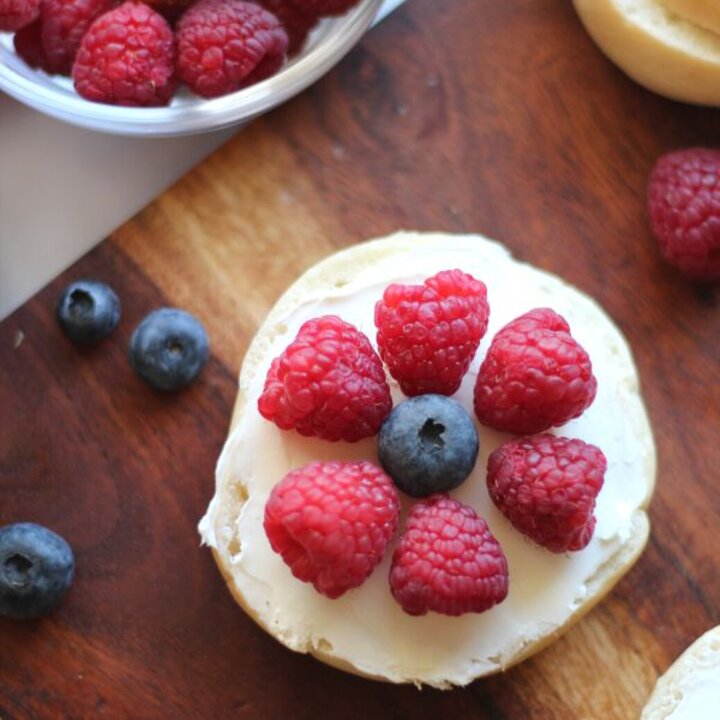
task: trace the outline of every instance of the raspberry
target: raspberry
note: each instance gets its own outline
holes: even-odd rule
[[[651,228],[658,241],[661,253],[666,260],[688,276],[698,280],[707,281],[720,279],[720,150],[695,148],[670,153],[663,156],[656,163],[651,173],[648,186],[648,211]]]
[[[391,593],[409,615],[422,615],[430,611],[456,616],[468,612],[483,612],[504,600],[508,591],[508,568],[505,556],[500,545],[491,533],[485,521],[477,515],[473,509],[445,495],[435,495],[413,506],[409,514],[406,527],[394,551],[390,573]]]
[[[458,270],[446,270],[426,280],[423,285],[390,284],[375,308],[375,321],[379,351],[391,374],[398,381],[403,393],[409,396],[431,393],[449,395],[457,391],[481,340],[486,331],[489,313],[485,284]]]
[[[359,2],[359,0],[290,0],[291,3],[299,9],[307,13],[317,17],[342,15]]]
[[[297,579],[312,583],[317,591],[333,599],[363,583],[384,556],[387,546],[397,527],[399,514],[399,499],[390,479],[370,461],[357,462],[314,462],[289,473],[273,488],[265,508],[264,528],[272,549],[280,555]]]
[[[288,36],[288,46],[287,53],[290,58],[301,50],[309,33],[318,22],[318,17],[307,13],[294,5],[288,0],[252,0],[263,7],[276,16]]]
[[[38,18],[40,13],[40,0],[0,0],[0,31],[14,32],[28,25]]]
[[[593,514],[596,497],[602,487],[607,464],[606,458],[600,449],[581,440],[543,434],[508,442],[496,449],[489,457],[487,483],[490,495],[496,505],[518,530],[554,553],[582,550],[592,537],[596,522]]]
[[[343,440],[352,442],[377,434],[380,426],[392,407],[390,392],[380,360],[367,338],[353,326],[334,316],[324,316],[304,322],[294,341],[271,364],[258,405],[261,414],[282,429],[294,429],[302,435],[319,437],[331,441]]]
[[[42,0],[42,42],[51,72],[70,75],[74,60],[83,37],[94,20],[113,6],[113,0]]]
[[[83,38],[72,71],[75,87],[79,94],[89,100],[112,104],[132,106],[159,106],[168,104],[174,90],[173,33],[164,18],[146,4],[130,1],[105,13],[94,21]]]
[[[41,36],[41,24],[40,20],[36,20],[25,26],[16,32],[13,38],[13,42],[16,53],[32,68],[40,69],[50,72],[48,61],[43,48]]]
[[[273,75],[283,65],[288,45],[288,37],[276,17],[258,5],[240,0],[200,0],[183,15],[177,25],[178,75],[194,93],[207,98],[228,94]]]
[[[499,330],[493,339],[479,371],[474,392],[474,403],[476,415],[482,423],[498,430],[522,434],[533,434],[560,425],[580,415],[594,400],[597,384],[589,357],[583,348],[572,338],[568,324],[561,316],[549,309],[534,309],[515,319]]]

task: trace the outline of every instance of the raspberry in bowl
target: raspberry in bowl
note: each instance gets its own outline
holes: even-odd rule
[[[99,10],[108,11],[102,0],[75,0],[85,13],[81,17],[65,12],[51,28],[54,32],[51,40],[45,39],[38,20],[28,23],[34,12],[26,0],[7,0],[8,8],[24,27],[16,34],[0,31],[0,89],[27,105],[58,119],[98,131],[128,136],[157,137],[194,134],[245,123],[293,97],[318,79],[347,54],[371,25],[382,4],[382,0],[359,0],[342,15],[317,19],[296,8],[284,13],[278,11],[280,0],[265,0],[262,4],[269,12],[276,11],[289,26],[285,43],[291,42],[291,52],[300,50],[270,77],[249,73],[235,86],[224,85],[221,89],[230,93],[209,99],[193,93],[163,71],[160,75],[164,89],[158,94],[154,89],[156,75],[142,67],[122,68],[123,78],[129,72],[135,80],[129,89],[121,83],[120,97],[141,100],[144,107],[130,107],[105,103],[117,100],[117,67],[101,74],[99,83],[97,69],[108,65],[96,48],[92,67],[83,71],[83,80],[91,78],[90,88],[98,102],[92,102],[78,95],[71,77],[53,73],[59,68],[67,72],[67,54],[81,41],[63,27],[83,25],[91,15],[95,23],[103,18],[92,15]],[[177,1],[152,3],[152,26],[159,41],[143,51],[157,54],[166,63],[161,47],[165,33],[155,15],[165,17],[168,29],[183,12]],[[47,7],[64,7],[68,0],[52,0]],[[211,51],[204,61],[211,64],[217,61],[217,51]],[[280,52],[279,45],[269,43],[268,53]],[[51,41],[53,50],[51,59],[43,49]],[[171,92],[170,104],[162,105],[167,99],[162,92]],[[109,94],[106,87],[114,82],[116,86]],[[302,45],[302,35],[309,32],[307,39]],[[253,83],[243,88],[244,81]],[[173,92],[172,82],[179,87]],[[139,37],[145,41],[144,30]],[[109,3],[111,13],[115,3]]]
[[[200,527],[234,598],[258,624],[287,647],[356,674],[387,681],[445,688],[504,670],[536,652],[580,618],[614,586],[642,552],[650,532],[646,509],[654,488],[655,449],[630,350],[618,329],[594,301],[554,276],[514,260],[503,246],[476,235],[401,233],[339,252],[316,265],[292,285],[263,322],[245,357],[230,433],[216,469],[216,491]],[[537,372],[532,365],[516,397],[524,403],[538,395],[551,426],[541,434],[526,434],[516,462],[515,437],[475,415],[474,400],[481,364],[504,327],[536,310],[543,320],[538,336],[523,324],[522,340],[530,356],[536,339],[559,370],[540,374],[541,392],[532,394]],[[394,479],[401,509],[391,540],[377,530],[377,504],[360,501],[342,505],[311,484],[287,498],[283,517],[294,544],[278,543],[273,493],[308,466],[316,478],[318,464],[324,468],[364,465],[369,477]],[[473,469],[457,483],[403,487],[396,468],[379,455],[379,439],[391,414],[376,366],[382,361],[393,408],[416,407],[408,422],[401,423],[393,450],[408,467],[424,462],[422,451],[411,458],[413,436],[429,445],[428,454],[453,456],[453,439],[463,437]],[[314,586],[315,558],[335,576],[344,574],[343,556],[363,561],[335,598]],[[449,370],[442,393],[407,396],[428,379],[425,359],[440,363],[444,352]],[[336,337],[316,332],[325,322],[335,332],[348,325],[351,342],[343,350]],[[388,354],[387,335],[395,336],[395,317],[411,336]],[[394,360],[409,348],[420,360],[417,372]],[[388,500],[383,529],[393,522],[394,503]],[[357,427],[363,431],[343,439],[334,431]],[[459,423],[470,422],[473,432],[459,432]],[[515,396],[505,388],[499,403]],[[293,409],[292,416],[275,412],[280,407]],[[533,521],[542,524],[542,534],[533,533]],[[507,358],[516,370],[516,351]],[[507,502],[497,502],[496,489]]]

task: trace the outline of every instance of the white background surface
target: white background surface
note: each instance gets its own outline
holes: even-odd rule
[[[233,135],[235,129],[204,135],[167,139],[134,139],[100,134],[67,125],[26,108],[0,93],[0,320],[7,315],[119,225],[132,216],[194,165]],[[379,18],[383,18],[405,0],[387,0]]]

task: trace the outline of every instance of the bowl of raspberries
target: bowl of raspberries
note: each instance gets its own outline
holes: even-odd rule
[[[0,89],[29,106],[66,122],[104,132],[138,136],[174,136],[214,130],[248,121],[292,97],[323,75],[351,49],[371,24],[383,0],[375,0],[0,0]]]

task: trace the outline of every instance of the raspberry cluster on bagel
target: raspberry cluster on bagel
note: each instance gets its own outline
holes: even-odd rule
[[[485,611],[506,599],[509,582],[508,564],[499,542],[476,510],[448,495],[470,475],[478,456],[478,434],[467,410],[450,397],[457,391],[486,333],[490,311],[485,283],[460,269],[447,269],[425,279],[422,285],[390,284],[374,305],[377,353],[368,337],[338,316],[327,315],[306,320],[293,340],[271,364],[256,406],[261,415],[281,429],[327,440],[353,442],[379,434],[377,462],[313,462],[289,472],[273,489],[265,508],[264,528],[271,545],[300,581],[311,582],[317,591],[333,599],[365,582],[396,538],[388,580],[388,590],[407,614],[420,615],[430,611],[450,615]],[[556,553],[581,551],[590,541],[595,527],[594,502],[602,487],[607,461],[600,449],[581,440],[552,436],[545,432],[580,416],[595,398],[597,383],[588,354],[571,335],[569,324],[552,309],[534,308],[502,327],[493,338],[480,367],[474,390],[474,413],[483,425],[524,436],[504,443],[489,457],[487,481],[490,498],[517,530],[536,543]],[[393,408],[385,368],[408,398]],[[416,499],[402,527],[398,491]]]

